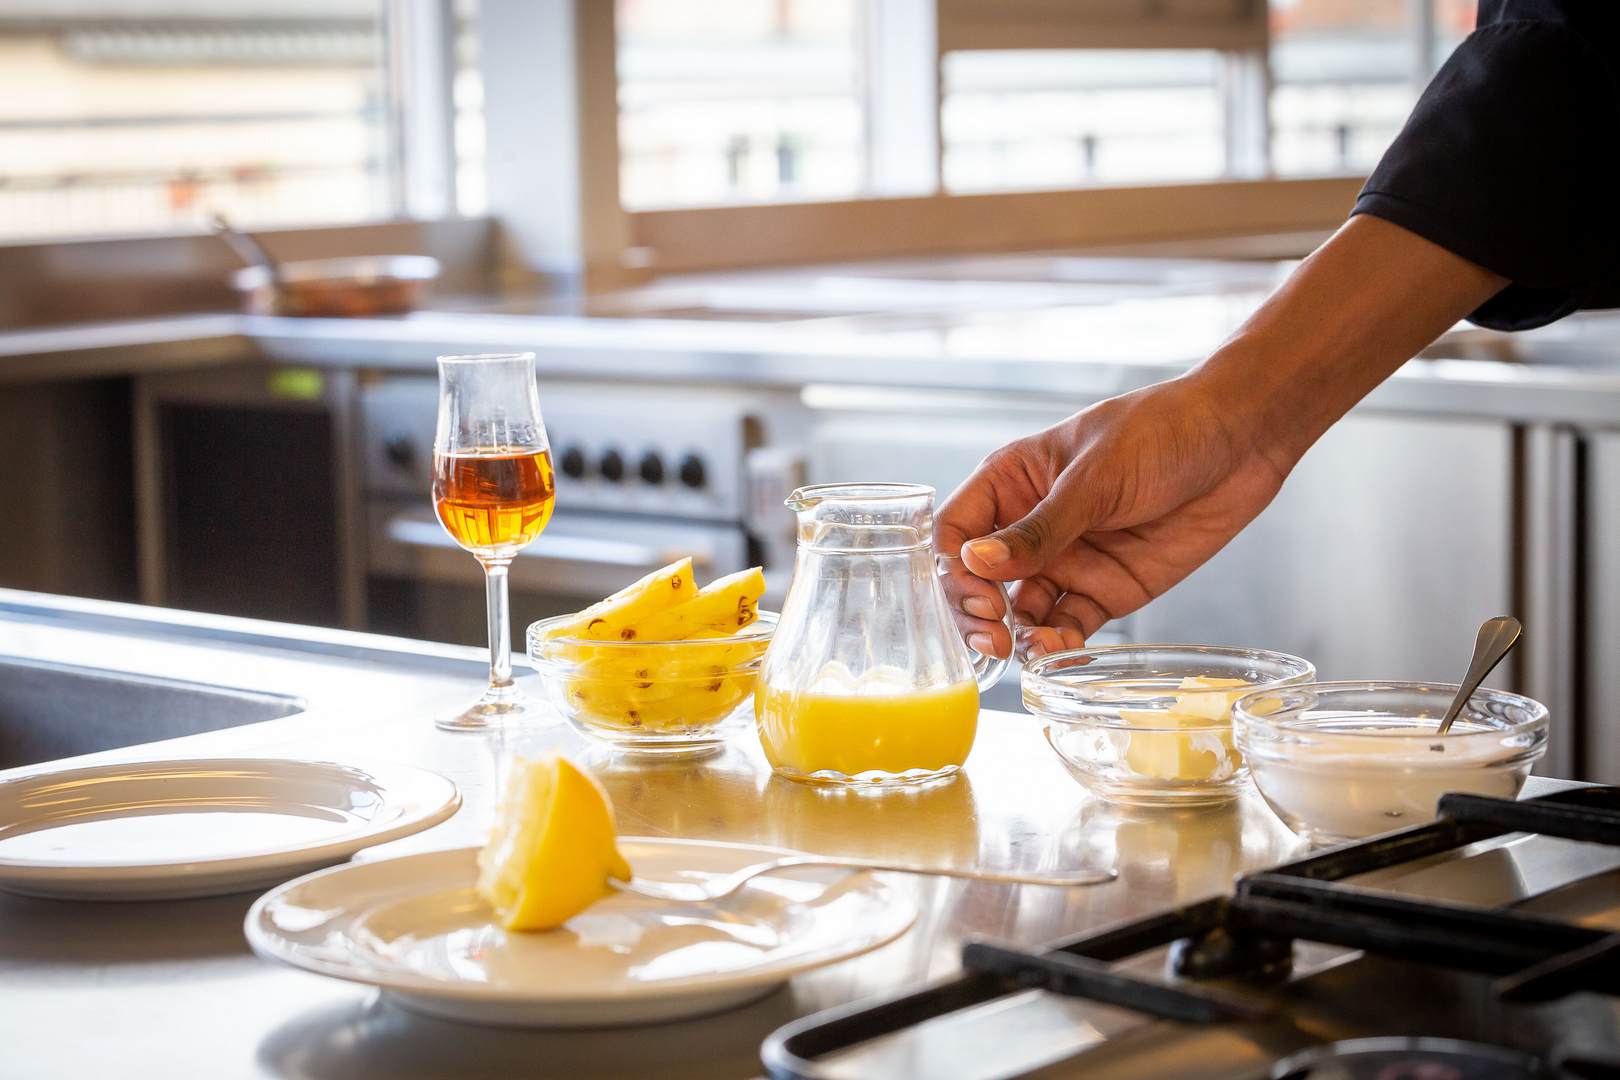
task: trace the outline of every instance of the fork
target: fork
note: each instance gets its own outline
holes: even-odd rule
[[[920,865],[859,858],[794,855],[750,865],[707,882],[682,882],[610,879],[608,884],[616,890],[656,900],[689,903],[711,903],[731,897],[755,878],[789,869],[808,867],[828,867],[900,873],[996,883],[1064,887],[1090,886],[1113,881],[1119,875],[1116,869],[1060,871],[1051,873],[965,869]]]

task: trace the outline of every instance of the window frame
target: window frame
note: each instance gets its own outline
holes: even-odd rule
[[[784,202],[627,212],[635,265],[663,272],[729,269],[768,264],[1043,247],[1055,248],[1272,233],[1312,233],[1337,227],[1347,215],[1364,178],[1357,174],[1283,179],[1271,171],[1269,6],[1260,0],[1231,7],[1237,18],[1218,24],[1176,26],[1054,18],[1058,5],[1025,2],[1023,18],[975,23],[1001,0],[901,0],[865,0],[867,34],[870,196],[826,202]],[[1223,56],[1226,176],[1204,181],[959,194],[944,191],[940,114],[944,57],[952,48],[1100,47],[1206,47]],[[1408,0],[1414,32],[1432,33],[1434,0]],[[901,159],[877,145],[884,130],[917,132]]]

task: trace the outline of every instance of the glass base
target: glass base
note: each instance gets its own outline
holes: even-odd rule
[[[780,766],[774,767],[775,774],[798,783],[849,790],[884,790],[898,788],[911,788],[950,780],[961,772],[960,765],[950,765],[936,770],[917,769],[896,773],[874,770],[852,775],[829,770],[806,773]]]
[[[435,719],[435,726],[441,730],[457,732],[486,732],[510,723],[536,719],[549,714],[548,710],[533,701],[513,685],[503,687],[489,686],[479,699],[466,709],[455,715]]]

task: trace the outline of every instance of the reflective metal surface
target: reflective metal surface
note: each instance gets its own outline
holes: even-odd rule
[[[251,692],[202,683],[144,677],[103,669],[0,656],[0,770],[14,767],[284,717],[302,710],[303,702],[294,696]]]
[[[1115,395],[1175,375],[1204,357],[1250,314],[1269,290],[1250,284],[1246,291],[1183,293],[998,311],[906,312],[760,323],[743,310],[733,318],[658,317],[602,318],[575,315],[424,311],[401,318],[333,320],[259,316],[189,315],[0,331],[0,382],[100,373],[129,374],[257,359],[290,364],[428,371],[439,352],[536,350],[541,378],[577,377],[795,387],[811,384],[957,389],[1071,399]],[[1538,341],[1536,362],[1506,363],[1465,344],[1435,346],[1372,393],[1368,409],[1612,425],[1620,389],[1620,330],[1600,324],[1582,334],[1580,351],[1566,354]]]
[[[866,957],[794,981],[789,987],[735,1013],[633,1032],[515,1032],[459,1026],[406,1014],[364,989],[272,967],[249,956],[239,928],[251,896],[159,904],[73,904],[0,897],[0,1040],[17,1075],[173,1076],[177,1058],[207,1063],[210,1076],[370,1078],[521,1073],[537,1067],[587,1076],[744,1077],[758,1074],[758,1045],[769,1032],[793,1016],[954,972],[961,940],[974,933],[1023,944],[1226,890],[1238,871],[1276,862],[1296,851],[1296,842],[1252,796],[1219,810],[1172,814],[1119,810],[1090,801],[1058,764],[1030,717],[987,713],[963,776],[943,785],[870,797],[815,789],[771,777],[752,739],[698,763],[638,763],[588,746],[562,725],[524,735],[523,746],[556,745],[595,770],[614,798],[623,833],[750,841],[822,852],[929,863],[1043,870],[1118,863],[1120,880],[1091,888],[1069,889],[894,878],[922,910],[917,929]],[[319,644],[276,643],[286,629],[227,620],[182,615],[189,628],[164,630],[163,613],[106,605],[5,594],[0,609],[0,650],[61,660],[118,645],[120,662],[167,676],[199,675],[236,685],[297,691],[311,703],[308,712],[275,722],[95,755],[89,762],[198,753],[386,756],[442,771],[461,786],[467,801],[455,818],[421,835],[363,853],[361,859],[476,843],[487,825],[496,766],[517,743],[437,732],[428,720],[443,703],[459,701],[483,674],[479,654],[327,631]]]
[[[1235,874],[1298,854],[1298,843],[1251,794],[1221,809],[1166,812],[1115,808],[1086,798],[1024,715],[987,713],[963,775],[948,784],[869,797],[806,787],[770,776],[752,739],[699,762],[642,764],[586,745],[560,724],[502,740],[438,732],[429,721],[439,708],[461,700],[484,673],[480,651],[81,601],[0,592],[0,651],[61,661],[94,654],[151,674],[301,694],[309,711],[285,719],[93,755],[85,763],[192,753],[388,757],[441,771],[460,786],[467,800],[455,818],[420,835],[361,853],[361,859],[476,844],[488,823],[496,768],[511,752],[552,744],[578,756],[611,791],[624,833],[749,841],[822,852],[932,863],[1041,870],[1118,863],[1119,880],[1092,888],[1066,889],[894,878],[922,911],[917,928],[871,955],[805,977],[741,1010],[670,1025],[590,1032],[531,1032],[472,1027],[410,1015],[363,988],[270,966],[249,955],[240,926],[253,895],[156,904],[74,904],[0,896],[0,1039],[7,1075],[172,1077],[179,1062],[202,1063],[213,1077],[394,1078],[521,1075],[538,1070],[576,1076],[747,1077],[759,1074],[758,1047],[767,1034],[795,1016],[954,973],[962,940],[973,935],[1024,945],[1227,891]],[[1168,1069],[1225,1047],[1259,1061],[1264,1048],[1286,1051],[1299,1039],[1202,1032],[1173,1033],[1130,1016],[1033,994],[1012,999],[953,1035],[882,1046],[893,1068],[851,1075],[928,1075],[928,1062],[948,1063],[953,1045],[1003,1044],[1051,1061],[1109,1031],[1128,1032],[1120,1044],[1164,1046]],[[1467,873],[1446,859],[1404,870],[1403,887],[1490,903],[1538,892],[1582,860],[1580,845],[1555,842],[1511,843],[1477,855]],[[1325,1005],[1316,1025],[1333,1031],[1332,1008]]]

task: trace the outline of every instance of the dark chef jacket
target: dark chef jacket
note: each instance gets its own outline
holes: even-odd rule
[[[1510,280],[1511,284],[1469,316],[1472,321],[1494,329],[1517,330],[1546,324],[1582,308],[1620,307],[1620,0],[1480,0],[1477,27],[1442,67],[1360,194],[1355,210],[1392,221]]]

